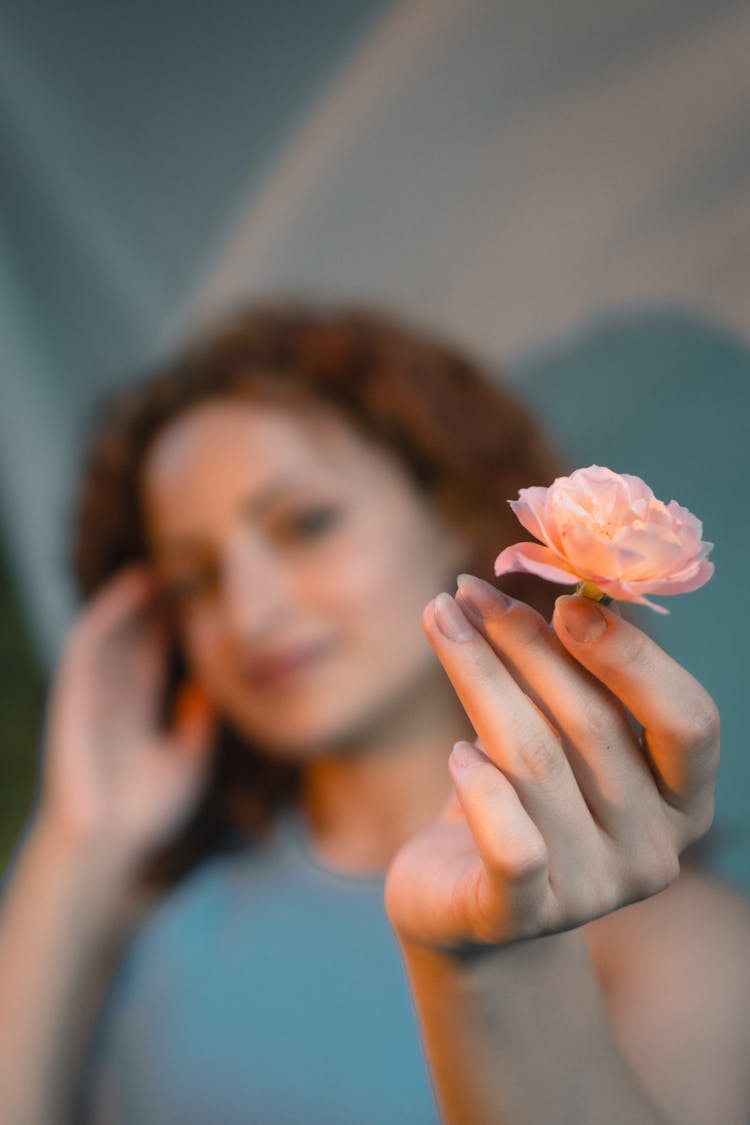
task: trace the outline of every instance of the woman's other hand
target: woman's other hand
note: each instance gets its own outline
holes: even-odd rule
[[[164,729],[159,722],[167,671],[168,629],[155,576],[145,565],[134,564],[117,573],[87,604],[69,632],[52,685],[46,716],[41,805],[37,819],[49,833],[74,845],[93,846],[124,866],[135,864],[177,832],[197,802],[207,776],[214,724],[210,703],[196,685],[184,685],[177,699],[170,729]]]
[[[438,820],[402,847],[391,865],[386,882],[386,908],[399,937],[437,949],[458,951],[568,930],[665,889],[679,877],[679,854],[711,826],[719,753],[719,720],[714,702],[697,681],[633,625],[588,600],[570,596],[558,599],[552,628],[529,606],[507,599],[478,577],[466,576],[455,601],[442,594],[424,609],[423,629],[447,673],[478,736],[475,744],[459,743],[449,759],[454,792]],[[640,737],[627,712],[643,727]]]

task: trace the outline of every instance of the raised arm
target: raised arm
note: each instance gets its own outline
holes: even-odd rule
[[[471,577],[453,602],[442,596],[425,611],[423,626],[478,734],[477,745],[459,744],[449,759],[455,793],[438,822],[408,843],[394,859],[386,884],[386,906],[403,948],[438,1095],[449,1125],[557,1125],[605,1121],[636,1125],[676,1122],[666,1090],[648,1090],[617,1045],[585,936],[584,924],[659,893],[678,880],[680,852],[710,826],[719,753],[717,708],[702,687],[633,625],[581,598],[559,599],[552,629],[529,607],[504,600],[486,583]],[[690,1058],[687,1082],[700,1081],[701,1057]],[[644,728],[640,739],[628,719],[628,710]],[[733,1080],[738,1090],[745,1076],[738,1071]]]
[[[59,1125],[70,1120],[87,1041],[108,972],[112,970],[137,904],[134,897],[137,868],[148,853],[175,832],[196,802],[207,773],[212,719],[206,703],[194,689],[184,691],[177,705],[173,730],[163,732],[157,722],[164,680],[166,631],[154,603],[153,578],[142,568],[131,568],[117,576],[93,599],[71,630],[53,684],[45,723],[44,774],[39,808],[10,873],[0,907],[0,1101],[4,1125]]]

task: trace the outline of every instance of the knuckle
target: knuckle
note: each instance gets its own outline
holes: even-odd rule
[[[705,695],[695,702],[685,714],[685,727],[688,741],[697,749],[705,750],[710,748],[719,743],[720,729],[720,717],[718,708],[710,696]]]
[[[586,731],[598,735],[609,734],[617,723],[617,718],[613,711],[612,706],[599,696],[593,696],[587,700],[582,709],[581,715],[582,725]]]
[[[580,924],[597,917],[611,913],[622,905],[622,879],[615,862],[611,860],[593,863],[588,872],[585,880],[577,881],[575,886],[570,888],[567,906],[568,915]]]
[[[596,900],[596,916],[608,915],[620,908],[622,904],[622,889],[619,883],[614,880],[614,878],[610,878],[605,885],[601,888],[600,893]]]
[[[712,826],[715,815],[715,796],[713,791],[705,795],[704,799],[700,802],[700,806],[696,818],[696,822],[699,834],[698,838],[706,834]]]
[[[643,635],[637,632],[632,632],[623,637],[617,651],[617,659],[619,664],[625,667],[635,667],[641,669],[648,663],[648,653],[649,643]]]
[[[502,875],[507,882],[517,885],[526,883],[536,878],[547,871],[548,863],[548,852],[543,840],[539,839],[525,841],[512,849],[505,848],[502,854],[497,854],[490,857],[490,863],[494,871]]]
[[[681,871],[679,856],[674,849],[670,849],[663,857],[659,873],[659,881],[664,888],[668,887],[675,883],[679,878]]]
[[[544,618],[530,607],[520,603],[510,610],[505,616],[507,621],[512,625],[514,638],[522,647],[532,646],[542,643],[548,644],[550,639],[550,629]]]
[[[499,802],[501,803],[507,794],[507,784],[494,767],[488,767],[481,763],[473,763],[464,769],[462,775],[458,780],[458,784],[464,791],[467,797],[482,815],[491,817]]]
[[[720,755],[720,718],[718,709],[710,696],[706,695],[681,709],[671,726],[670,732],[677,745],[686,756],[692,768],[700,770],[700,777],[713,778],[718,770]]]
[[[641,861],[639,866],[632,876],[631,883],[632,888],[639,899],[647,898],[657,894],[671,885],[677,880],[680,874],[680,866],[679,857],[674,849],[666,846],[654,851]]]
[[[487,650],[486,645],[481,642],[480,637],[465,644],[463,657],[470,672],[474,689],[481,691],[490,691],[496,686],[498,673],[497,658]]]
[[[536,731],[527,735],[520,743],[518,749],[518,756],[524,772],[531,781],[539,784],[548,783],[562,776],[564,754],[558,741],[553,738],[551,732],[547,734],[541,731]]]
[[[688,818],[686,836],[684,847],[697,841],[707,834],[713,824],[715,813],[715,798],[713,790],[704,793],[695,801]]]

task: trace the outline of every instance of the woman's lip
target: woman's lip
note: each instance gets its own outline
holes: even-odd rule
[[[264,687],[279,684],[294,677],[294,675],[308,665],[312,663],[326,651],[327,645],[320,644],[312,648],[304,650],[291,656],[261,664],[257,667],[248,671],[247,677],[254,686]]]

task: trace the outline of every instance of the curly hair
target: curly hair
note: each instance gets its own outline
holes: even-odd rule
[[[476,550],[472,570],[488,577],[508,526],[507,501],[526,485],[547,482],[564,470],[560,458],[528,410],[495,378],[454,347],[369,306],[323,307],[309,302],[288,300],[246,305],[206,329],[174,357],[145,378],[105,396],[93,411],[73,512],[70,563],[81,597],[88,598],[126,564],[149,559],[140,495],[141,469],[150,443],[168,422],[197,403],[216,396],[330,403],[360,432],[396,453],[430,502],[466,531]],[[281,809],[298,798],[302,766],[267,756],[227,722],[220,720],[211,777],[200,803],[178,837],[152,859],[142,873],[145,882],[159,887],[174,883],[207,855],[261,838]],[[503,578],[502,587],[550,614],[554,595],[547,584],[527,575]],[[172,644],[163,718],[168,721],[175,695],[187,672],[176,638]]]

